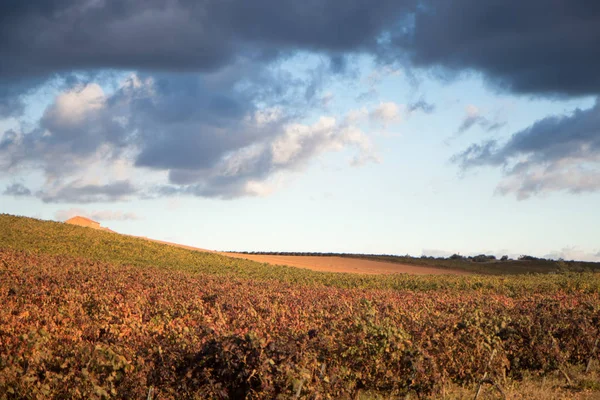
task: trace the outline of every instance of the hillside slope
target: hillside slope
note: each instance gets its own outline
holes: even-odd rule
[[[591,291],[600,290],[600,279],[598,274],[558,274],[539,276],[531,275],[519,276],[487,277],[479,275],[437,277],[428,275],[412,276],[405,274],[383,275],[366,275],[320,272],[306,269],[266,264],[248,260],[227,257],[217,253],[195,251],[150,241],[144,239],[49,221],[0,214],[0,249],[23,251],[39,254],[62,255],[118,265],[127,265],[141,267],[157,267],[170,270],[262,280],[274,280],[286,282],[352,288],[429,290],[482,288],[507,293],[516,293],[543,290],[569,290],[574,287],[578,290]]]

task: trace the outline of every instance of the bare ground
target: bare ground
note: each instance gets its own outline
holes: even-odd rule
[[[405,273],[415,275],[466,275],[470,273],[464,271],[412,265],[379,261],[343,257],[327,256],[290,256],[268,255],[248,254],[221,252],[216,252],[222,255],[235,258],[241,258],[274,265],[283,265],[325,272],[337,272],[376,275],[377,274],[390,274]],[[155,242],[192,250],[207,252],[215,252],[215,251],[184,245],[143,237],[138,237]]]
[[[469,273],[463,271],[411,265],[342,257],[326,256],[289,256],[267,255],[244,254],[234,253],[220,253],[227,256],[237,258],[243,258],[264,263],[276,265],[284,265],[320,271],[335,272],[341,272],[363,274],[383,274],[406,273],[416,275],[440,275],[444,274],[465,275]]]

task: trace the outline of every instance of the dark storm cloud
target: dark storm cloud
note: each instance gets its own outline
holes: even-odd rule
[[[24,186],[23,184],[19,183],[14,183],[8,186],[7,186],[3,193],[5,195],[13,196],[18,197],[27,197],[32,195],[32,194],[31,190]]]
[[[241,132],[236,135],[221,135],[220,132],[241,129],[240,122],[246,114],[252,112],[254,106],[252,101],[231,92],[232,87],[221,87],[222,91],[207,87],[201,79],[194,77],[161,76],[156,81],[155,87],[158,94],[155,101],[140,101],[135,103],[133,111],[134,115],[133,122],[139,130],[139,135],[141,151],[136,160],[136,165],[155,169],[186,168],[191,169],[211,167],[225,152],[249,144],[254,138]]]
[[[31,78],[9,79],[5,77],[4,78],[0,72],[0,119],[11,117],[19,117],[23,114],[25,107],[25,96],[32,93],[37,87],[45,81],[45,79],[35,78]]]
[[[18,85],[12,85],[5,82],[4,83],[0,81],[0,119],[11,117],[18,117],[23,113],[25,106],[22,96],[28,90]]]
[[[473,0],[431,0],[414,17],[414,30],[405,35],[397,35],[392,41],[403,50],[408,50],[413,65],[424,67],[439,67],[442,73],[479,72],[500,88],[517,93],[574,96],[596,94],[600,92],[600,53],[597,49],[600,41],[600,2],[593,0],[491,0],[487,1]]]
[[[334,73],[347,69],[347,54],[370,53],[391,61],[409,61],[413,66],[437,68],[447,73],[479,72],[499,87],[519,93],[571,95],[594,94],[600,92],[600,52],[596,51],[600,36],[600,3],[594,0],[489,0],[423,0],[386,0],[278,1],[262,0],[256,1],[122,0],[86,1],[64,0],[41,0],[25,2],[11,0],[0,3],[0,77],[43,76],[61,71],[115,69],[190,71],[213,71],[229,65],[240,57],[265,62],[289,56],[298,50],[328,54]]]
[[[0,76],[40,75],[65,70],[111,68],[158,70],[185,70],[210,71],[226,65],[240,55],[256,59],[273,59],[283,54],[299,50],[334,52],[338,54],[373,47],[382,30],[389,28],[414,1],[380,0],[376,6],[367,0],[304,1],[287,0],[277,1],[222,1],[154,0],[54,1],[39,0],[20,4],[15,1],[2,2],[0,6],[0,50]],[[343,54],[333,57],[334,70],[343,68]]]

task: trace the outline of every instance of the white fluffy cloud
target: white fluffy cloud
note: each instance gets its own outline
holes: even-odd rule
[[[600,170],[588,166],[590,160],[573,158],[567,158],[551,163],[540,165],[526,161],[512,169],[511,173],[504,177],[497,187],[497,193],[503,195],[514,193],[518,200],[524,200],[534,195],[566,190],[574,194],[595,192],[600,191]]]
[[[44,118],[51,119],[57,124],[65,126],[77,127],[80,124],[91,114],[100,111],[104,106],[106,99],[103,89],[97,83],[92,83],[87,85],[77,86],[57,96],[54,102],[45,112]]]
[[[374,153],[372,142],[367,135],[355,126],[339,123],[334,117],[322,117],[313,125],[294,124],[286,127],[284,133],[276,138],[271,144],[271,151],[274,164],[279,165],[295,166],[303,163],[312,157],[327,151],[338,151],[348,146],[356,147],[359,153],[357,157],[374,160],[378,158]]]

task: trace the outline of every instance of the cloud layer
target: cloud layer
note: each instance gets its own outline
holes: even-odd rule
[[[333,76],[351,76],[357,56],[375,59],[383,71],[405,71],[409,77],[425,70],[442,79],[476,73],[497,89],[510,93],[565,98],[600,94],[600,53],[595,50],[600,39],[600,4],[594,1],[498,0],[385,0],[283,1],[98,0],[35,0],[26,2],[8,1],[0,2],[0,118],[22,118],[28,95],[42,87],[56,87],[60,92],[38,121],[0,134],[0,166],[6,173],[42,172],[46,182],[40,190],[10,185],[4,193],[12,195],[34,195],[48,202],[96,202],[184,193],[193,195],[226,198],[269,193],[271,179],[284,172],[299,170],[322,152],[355,148],[354,166],[379,159],[369,138],[349,117],[322,115],[318,122],[302,122],[306,116],[328,105],[332,97],[322,90]],[[578,192],[599,190],[597,164],[600,154],[597,144],[597,106],[566,117],[549,117],[514,135],[507,143],[487,142],[475,144],[454,159],[466,169],[485,165],[505,167],[506,179],[498,186],[501,193],[516,193],[521,198],[552,190]],[[370,119],[384,125],[400,121],[402,115],[418,110],[432,112],[431,104],[419,101],[399,109],[395,103],[383,102],[366,113]],[[477,125],[489,131],[501,127],[472,109],[458,129],[461,133]],[[314,56],[318,61],[313,69],[300,71],[288,67],[299,54]]]
[[[0,75],[13,77],[41,75],[76,69],[139,69],[151,71],[214,71],[231,64],[240,57],[256,60],[272,60],[298,50],[330,52],[332,56],[333,70],[344,70],[344,53],[374,47],[383,31],[389,29],[417,2],[409,1],[379,0],[375,6],[368,0],[335,0],[324,3],[313,1],[299,3],[292,0],[273,1],[261,0],[250,3],[239,0],[223,2],[211,0],[200,3],[186,0],[35,0],[26,4],[13,1],[3,2],[0,8],[0,24],[5,28],[0,43],[0,57],[5,60],[0,68]]]
[[[412,65],[439,68],[439,72],[447,75],[478,72],[499,88],[517,93],[569,96],[596,95],[600,92],[600,53],[596,50],[600,34],[600,3],[593,1],[532,0],[528,1],[512,0],[450,0],[424,1],[419,12],[414,14],[414,29],[406,35],[397,35],[392,44],[409,51]]]
[[[600,92],[600,55],[595,50],[600,33],[600,6],[596,1],[496,0],[483,2],[476,0],[403,0],[346,0],[297,2],[292,0],[247,2],[242,0],[197,2],[185,0],[35,0],[26,3],[11,1],[0,4],[0,24],[3,28],[0,44],[0,77],[42,76],[63,71],[101,69],[131,69],[151,71],[214,71],[232,64],[240,57],[257,61],[274,60],[299,50],[319,52],[331,56],[332,71],[340,71],[346,68],[346,54],[364,52],[411,61],[415,66],[440,67],[447,72],[479,71],[499,86],[516,92],[570,95],[593,94]]]

